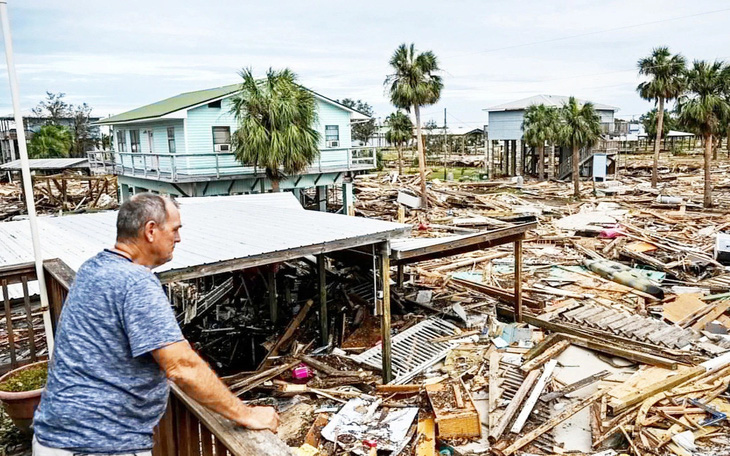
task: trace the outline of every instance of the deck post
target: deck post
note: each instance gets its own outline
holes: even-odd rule
[[[382,357],[382,374],[384,383],[389,383],[393,378],[392,370],[391,353],[392,348],[391,343],[391,319],[390,296],[390,246],[389,242],[380,243],[378,255],[380,261],[379,276],[380,274],[381,290],[382,296],[375,297],[381,299],[381,323]]]
[[[515,259],[514,264],[514,292],[515,296],[514,305],[514,315],[516,323],[522,322],[522,237],[520,239],[514,242],[514,255]]]
[[[320,254],[316,256],[317,260],[318,277],[319,285],[320,320],[321,337],[323,345],[327,345],[329,341],[329,328],[327,302],[326,277],[326,258],[324,254]]]
[[[276,278],[275,269],[276,265],[269,265],[267,268],[267,278],[268,296],[270,311],[270,318],[272,323],[276,324],[278,320],[278,304],[276,286]]]
[[[320,185],[316,187],[317,210],[321,212],[327,212],[327,186]]]
[[[397,267],[397,285],[399,288],[402,287],[405,281],[405,266],[402,264],[398,264]]]
[[[351,182],[342,182],[342,196],[343,208],[342,213],[345,215],[354,215],[354,206],[353,183]]]

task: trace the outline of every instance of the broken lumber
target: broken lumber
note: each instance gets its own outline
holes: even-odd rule
[[[542,395],[540,399],[546,402],[562,397],[572,392],[576,391],[585,387],[611,374],[608,370],[604,370],[566,386],[560,390]]]
[[[460,379],[452,381],[426,385],[426,391],[435,415],[435,421],[438,426],[438,438],[471,437],[481,437],[481,423],[479,414],[468,391]],[[461,408],[457,398],[461,398]],[[458,390],[458,396],[454,393]]]
[[[566,340],[561,340],[545,351],[542,354],[523,364],[520,368],[524,373],[540,367],[544,364],[564,351],[570,344],[570,342]]]
[[[498,441],[514,416],[517,412],[540,375],[539,371],[534,370],[534,371],[529,372],[508,405],[499,422],[492,430],[491,428],[488,438],[490,443],[494,443]]]
[[[432,414],[418,419],[417,430],[418,434],[415,455],[418,456],[435,456],[436,452],[435,420]]]
[[[514,441],[511,445],[502,450],[495,448],[491,450],[498,456],[509,456],[517,451],[543,434],[549,431],[559,424],[571,417],[600,398],[604,394],[601,390],[579,401],[574,405],[569,407],[528,433]]]
[[[511,429],[511,432],[516,434],[520,432],[537,402],[548,381],[552,375],[553,371],[557,364],[557,360],[552,359],[546,364],[545,368],[527,400],[523,406]]]

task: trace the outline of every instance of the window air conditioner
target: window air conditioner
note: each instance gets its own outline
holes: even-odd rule
[[[215,147],[215,151],[218,152],[230,152],[230,144],[216,144]]]
[[[330,140],[332,141],[327,141],[327,147],[333,148],[335,147],[339,147],[339,141],[337,140]]]

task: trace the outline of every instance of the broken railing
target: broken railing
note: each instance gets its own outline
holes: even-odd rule
[[[281,440],[269,431],[250,431],[237,426],[224,418],[204,408],[173,385],[167,410],[155,432],[155,446],[152,453],[156,456],[215,456],[272,455],[287,455],[290,451]],[[1,357],[0,372],[5,372],[28,363],[48,358],[42,314],[45,309],[41,307],[34,263],[30,262],[0,268],[0,289],[2,293],[3,308],[0,317],[0,337]],[[45,280],[54,334],[62,307],[76,273],[60,259],[44,261]]]
[[[0,288],[2,303],[0,326],[0,374],[29,363],[48,358],[43,321],[43,313],[46,309],[42,308],[39,297],[37,277],[34,263],[30,262],[15,265],[0,267]],[[55,323],[68,287],[69,268],[59,260],[46,260],[44,264],[46,283],[49,293],[49,303],[52,319]]]

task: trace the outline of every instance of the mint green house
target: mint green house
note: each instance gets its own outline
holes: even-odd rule
[[[111,168],[117,176],[122,200],[137,192],[151,191],[178,196],[208,196],[267,192],[272,185],[262,169],[237,162],[231,148],[231,135],[237,128],[236,120],[230,111],[230,98],[239,88],[239,84],[185,93],[98,121],[96,125],[110,126],[114,146],[112,151],[90,153],[90,166]],[[320,191],[331,185],[339,184],[354,174],[375,168],[375,148],[352,148],[351,123],[368,119],[368,117],[335,101],[313,92],[316,98],[318,113],[317,128],[321,135],[319,158],[302,174],[288,177],[279,183],[280,190],[291,190],[298,194],[301,189],[316,187]]]

